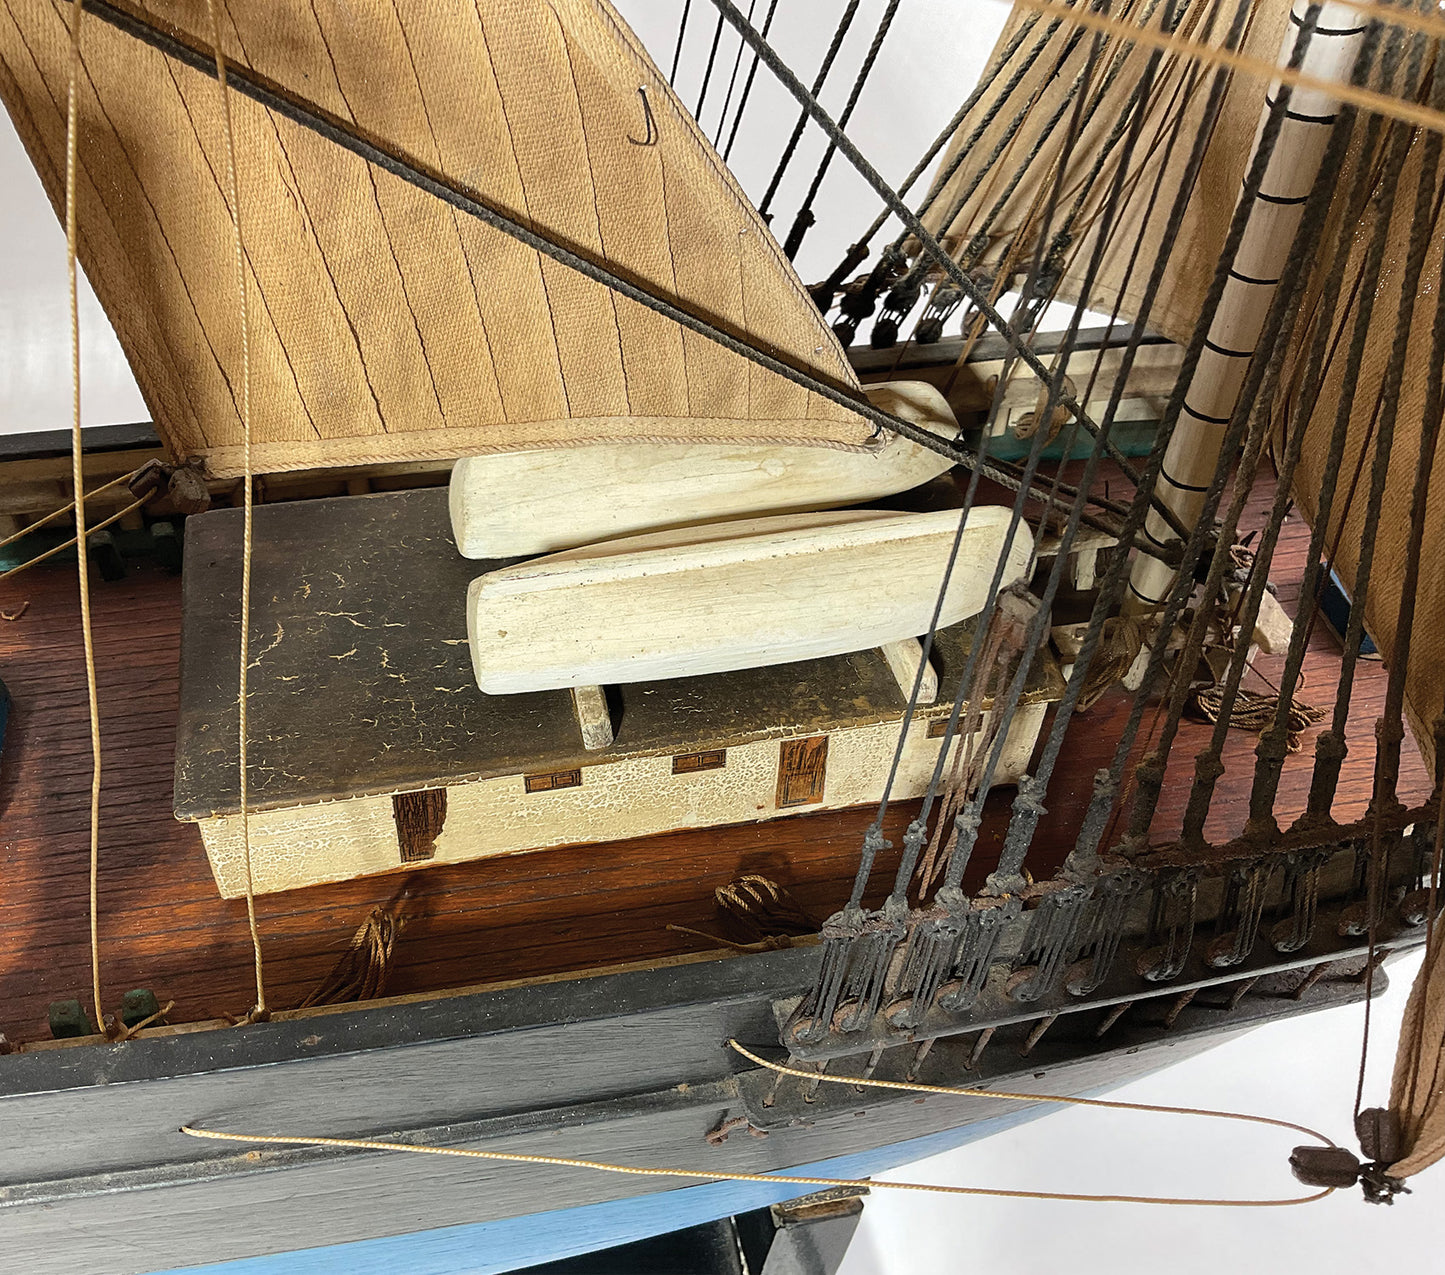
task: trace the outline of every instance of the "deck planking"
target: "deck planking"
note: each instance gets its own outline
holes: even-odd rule
[[[294,1006],[323,978],[369,910],[406,888],[405,925],[396,948],[389,993],[404,994],[674,957],[709,945],[668,925],[718,932],[711,892],[744,872],[761,872],[787,885],[819,921],[845,901],[871,807],[413,870],[257,898],[269,1000],[276,1009]],[[100,826],[99,935],[105,1003],[112,1009],[129,988],[148,987],[175,1004],[174,1023],[243,1014],[252,1002],[252,956],[243,901],[218,898],[197,830],[171,816],[179,654],[179,580],[143,564],[131,567],[124,581],[92,586],[104,766]],[[73,996],[89,1002],[89,736],[74,566],[46,565],[0,585],[0,611],[31,603],[19,620],[0,623],[0,669],[15,700],[0,773],[0,1030],[17,1042],[45,1039],[48,1003]],[[1028,865],[1038,878],[1053,871],[1070,848],[1098,766],[1108,760],[1128,712],[1131,699],[1117,690],[1106,695],[1073,730],[1091,746],[1064,748]],[[1387,677],[1381,663],[1361,661],[1351,706],[1346,760],[1334,813],[1344,821],[1366,809],[1372,777],[1374,722],[1383,705]],[[1205,833],[1220,842],[1242,829],[1254,757],[1254,736],[1234,730]],[[1186,721],[1172,755],[1151,838],[1167,841],[1181,826],[1196,751],[1207,743],[1212,727]],[[1331,707],[1339,641],[1322,622],[1313,632],[1300,699]],[[1309,534],[1301,519],[1286,522],[1271,574],[1292,614]],[[966,883],[975,888],[997,859],[1013,793],[994,794]],[[1302,751],[1288,760],[1276,807],[1283,823],[1303,809],[1310,776],[1312,730]],[[1402,800],[1424,800],[1430,786],[1412,741],[1407,739],[1400,790]],[[1241,530],[1263,526],[1274,486],[1262,481],[1251,495]],[[880,902],[896,868],[897,848],[881,857],[867,901]],[[897,847],[916,802],[891,809],[885,833]],[[1272,681],[1282,660],[1265,656],[1258,673]]]

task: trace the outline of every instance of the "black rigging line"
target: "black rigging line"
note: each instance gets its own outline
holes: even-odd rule
[[[889,0],[872,42],[859,70],[849,97],[837,121],[840,130],[846,128],[872,70],[902,0]],[[811,208],[838,147],[830,142],[821,160],[785,243],[784,251],[790,260],[795,258],[806,232],[816,221]]]
[[[729,157],[738,132],[739,126],[750,97],[760,60],[755,51],[733,121],[727,144],[722,154],[725,163]],[[762,27],[761,34],[766,40],[778,5],[778,0],[772,0]]]
[[[1127,108],[1128,135],[1102,210],[1102,222],[1086,267],[1082,285],[1085,296],[1091,292],[1110,246],[1113,231],[1127,202],[1126,188],[1133,158],[1148,118],[1148,105],[1163,54],[1158,48],[1151,53]],[[993,710],[998,721],[1009,722],[1020,698],[1036,654],[1048,638],[1053,605],[1064,576],[1079,524],[1082,502],[1075,502],[1060,536],[1060,542],[1013,675],[1004,695],[995,695]],[[1021,884],[1022,861],[1034,828],[1043,811],[1042,801],[1050,777],[1041,764],[1034,776],[1021,776],[1004,847],[991,884],[1010,890]],[[955,842],[944,877],[944,888],[958,889],[975,844],[983,806],[1006,743],[1007,731],[999,730],[974,789],[955,821]],[[1118,378],[1101,425],[1101,434],[1091,450],[1078,486],[1085,491],[1091,486],[1104,452],[1103,443],[1114,424],[1125,378]],[[1081,307],[1073,311],[1057,363],[1058,369],[1041,410],[1043,421],[1051,417],[1083,316]],[[1079,97],[1071,130],[1059,157],[1057,186],[1064,186],[1070,155],[1087,120],[1083,96]],[[1039,228],[1039,257],[1046,260],[1051,217]],[[1047,432],[1041,425],[1032,444],[1036,449]],[[1102,52],[1102,41],[1095,40],[1094,57]],[[938,765],[931,794],[943,770]]]
[[[997,606],[1006,564],[1005,554],[996,561],[986,604],[977,621],[976,634],[961,676],[944,739],[948,742],[950,726],[956,731],[967,697],[976,693],[975,685],[987,643],[983,639]],[[904,852],[895,876],[892,897],[901,906],[917,867],[924,840],[928,815],[936,796],[950,752],[946,742],[940,748],[921,809],[905,839]],[[1023,295],[1026,299],[1045,264],[1050,228],[1060,204],[1067,171],[1067,160],[1081,132],[1081,110],[1074,110],[1060,161],[1049,192]],[[977,829],[968,825],[986,795],[990,775],[986,774],[977,787],[977,800],[968,802],[954,824],[959,833],[951,858],[947,883],[956,888],[960,882],[953,877],[953,862],[967,863]],[[1077,311],[1056,355],[1057,373],[1048,380],[1048,400],[1042,412],[1045,420],[1051,413],[1082,318],[1082,311]],[[1020,688],[1032,665],[1042,626],[1047,624],[1051,597],[1045,595],[1018,660]],[[1040,425],[1031,441],[1025,473],[1034,474],[1048,442],[1048,430]],[[1097,459],[1105,445],[1113,421],[1106,418],[1093,446],[1092,457]],[[1061,543],[1055,566],[1059,570],[1067,559],[1073,536],[1066,526],[1067,543]],[[992,709],[996,721],[1009,722],[1013,705],[1000,705],[996,699]],[[995,403],[1001,405],[1009,371],[1006,359],[995,395]],[[1117,179],[1108,199],[1109,210],[1117,209],[1124,183]],[[1016,500],[1011,515],[1009,537],[1022,517],[1022,503]],[[997,732],[997,744],[988,764],[989,771],[1008,734],[1006,727]],[[1047,527],[1042,522],[1036,534],[1030,560],[1034,560]],[[1102,260],[1104,240],[1101,236],[1094,267]]]
[[[1042,804],[1107,621],[1120,603],[1128,576],[1125,555],[1120,555],[1105,575],[1080,648],[1034,774],[1032,795],[1021,790],[1000,857],[999,873],[1020,872],[1043,811]],[[1227,70],[1216,70],[1202,117],[1194,136],[1161,240],[1164,247],[1155,255],[1105,411],[1104,422],[1112,422],[1121,402],[1152,310],[1209,146],[1229,78]],[[1146,206],[1139,219],[1140,228],[1119,290],[1127,291],[1139,261],[1144,240],[1144,229],[1151,225],[1175,148],[1183,134],[1184,116],[1180,112],[1171,128]],[[1174,429],[1159,429],[1144,470],[1150,492],[1156,483]],[[1109,772],[1100,770],[1096,793],[1079,835],[1082,841],[1096,824],[1100,830],[1109,810],[1101,808]],[[1120,540],[1132,540],[1143,526],[1149,504],[1140,490],[1123,525],[1130,530]],[[1224,48],[1233,50],[1243,36],[1249,10],[1248,0],[1240,0],[1233,23],[1224,40]],[[1211,12],[1205,34],[1212,30],[1215,15]],[[1117,304],[1110,325],[1117,319]]]
[[[1068,213],[1055,234],[1055,247],[1071,238],[1073,225],[1113,150],[1123,136],[1133,116],[1134,99],[1141,89],[1138,84],[1122,110],[1111,133],[1098,147],[1090,170],[1079,184],[1080,188]],[[1062,103],[1025,157],[1012,174],[978,226],[979,235],[990,235],[994,226],[1028,171],[1042,155],[1063,112]],[[1096,90],[1090,89],[1092,96],[1081,122],[1081,130],[1089,128],[1133,50],[1126,43],[1117,53],[1109,70]],[[1150,20],[1160,0],[1149,0],[1137,21],[1141,28]],[[984,253],[971,250],[968,255],[969,266],[973,266]],[[1066,96],[1065,104],[1077,93],[1082,81],[1082,75]]]
[[[989,176],[998,171],[999,164],[1032,113],[1042,90],[1036,90],[1009,121],[1003,132],[995,141],[992,151],[978,167],[969,183],[955,197],[939,223],[941,234],[958,219],[971,198]],[[1014,170],[1013,181],[1015,186],[1047,143],[1055,128],[1070,108],[1092,66],[1088,58],[1037,137],[1030,152]],[[972,152],[972,148],[991,124],[1022,73],[1022,69],[1006,89],[1004,96],[988,110],[954,158],[959,162]],[[1079,26],[1069,34],[1055,61],[1050,81],[1059,77],[1084,37],[1085,29]],[[909,273],[913,281],[921,280],[927,270],[927,261],[921,258]],[[929,208],[943,187],[936,186],[925,206]],[[908,238],[905,231],[897,241],[900,245]],[[953,172],[958,166],[956,161],[949,166]],[[1013,191],[1011,185],[1004,196]]]
[[[928,815],[937,791],[967,697],[972,693],[986,643],[984,637],[994,617],[1002,590],[1006,555],[998,556],[983,605],[976,619],[975,638],[959,678],[957,693],[920,813],[912,820],[904,836],[903,851],[888,905],[897,913],[905,907],[906,894],[923,849]],[[877,815],[864,838],[849,908],[858,909],[881,844],[881,829],[914,703],[911,698]],[[1058,208],[1067,165],[1061,163],[1052,182],[1036,251],[1033,255],[1023,293],[1026,298],[1044,265],[1049,226]],[[1083,314],[1078,313],[1061,346],[1057,373],[1048,379],[1051,394],[1056,394]],[[1032,439],[1024,473],[1031,481],[1047,444],[1047,430],[1039,429]],[[1011,351],[996,384],[989,420],[993,420],[1002,406],[1010,361],[1018,354]],[[977,494],[978,476],[975,471],[965,494],[961,519],[966,519]],[[1022,518],[1022,502],[1015,500],[1005,540],[1012,540]],[[1076,108],[1065,144],[1066,155],[1077,140],[1080,119]],[[1092,450],[1096,458],[1106,444],[1111,420],[1106,420]],[[962,821],[968,817],[967,809],[956,823],[965,861],[973,839],[962,835]],[[1047,526],[1042,523],[1036,532],[1030,562],[1035,558]],[[1070,510],[1071,526],[1078,529],[1074,513],[1082,513],[1082,502],[1077,496]],[[1031,650],[1021,657],[1020,666],[1025,675],[1033,662]],[[1123,188],[1120,180],[1111,195],[1110,206],[1116,206]],[[1068,543],[1060,549],[1060,561],[1067,558]],[[945,574],[944,591],[952,568],[952,556]],[[1052,397],[1044,414],[1051,412],[1055,401]],[[935,625],[942,602],[942,590],[939,607],[935,609]],[[985,446],[989,431],[985,430],[981,452]],[[932,642],[932,626],[925,640]],[[1007,721],[1007,711],[998,716]]]
[[[807,104],[803,101],[803,107],[760,204],[759,211],[764,220],[770,221],[771,202],[789,165],[806,125],[809,114]],[[849,0],[816,76],[809,96],[814,100],[820,94],[832,65],[851,25],[861,0]],[[739,13],[734,23],[743,39],[752,45],[756,57],[760,57],[773,69],[772,58],[776,57],[769,45],[754,42],[747,34],[753,30]],[[733,18],[720,8],[720,17]]]
[[[761,54],[762,60],[815,121],[860,174],[920,242],[921,248],[960,289],[973,306],[1016,352],[1018,357],[1045,383],[1052,376],[1046,366],[992,304],[974,279],[966,274],[853,143],[784,62],[747,22],[731,0],[712,0],[750,45]],[[1100,429],[1072,394],[1060,394],[1059,404],[1076,417],[1084,428],[1097,437]],[[1137,487],[1140,473],[1121,449],[1111,442],[1107,450],[1127,479]],[[1190,532],[1162,501],[1155,501],[1154,511],[1181,539]]]
[[[950,159],[946,167],[937,174],[918,210],[918,217],[927,215],[978,142],[1051,44],[1063,20],[1055,17],[1050,22],[973,129]],[[1069,33],[1062,57],[1056,61],[1052,76],[1058,75],[1068,54],[1082,37],[1081,30]],[[977,86],[965,104],[970,112],[991,86],[994,76]],[[870,236],[886,221],[892,210],[884,208],[869,231]],[[1022,44],[1022,38],[1010,44],[1008,57]],[[1002,72],[1008,58],[1001,58],[998,64],[998,73]],[[897,240],[900,245],[908,238],[906,229]],[[1030,104],[1026,103],[1020,115],[1026,114]]]
[[[720,142],[722,132],[726,122],[742,60],[745,44],[739,40],[734,63],[729,79],[727,90],[719,117],[715,136],[713,142],[715,149]],[[747,18],[750,24],[758,0],[750,0]]]
[[[897,189],[899,196],[906,195],[953,136],[1040,19],[1042,14],[1033,11],[1024,21],[1007,46],[985,71],[964,102],[930,145]],[[894,213],[886,205],[872,223],[852,245],[825,280],[813,289],[814,299],[825,313],[831,306],[834,296],[850,274],[867,258],[869,242]],[[938,187],[936,180],[918,211],[920,217],[926,214]],[[1030,66],[1048,40],[1047,32],[1028,56]],[[959,155],[949,169],[949,176],[963,160]],[[886,253],[880,264],[880,270],[888,259]]]
[[[694,119],[700,123],[702,111],[711,79],[724,25],[721,14],[715,29],[696,107],[694,111]]]
[[[1188,844],[1203,841],[1203,827],[1214,792],[1231,715],[1247,665],[1248,643],[1239,641],[1223,684],[1218,716],[1208,749],[1200,752],[1180,840]],[[1267,581],[1267,572],[1257,566],[1270,561],[1282,523],[1292,503],[1293,477],[1302,452],[1305,428],[1292,431],[1279,464],[1278,485],[1271,513],[1255,551],[1255,564],[1243,603],[1235,619],[1243,634],[1253,631]],[[1418,185],[1405,278],[1420,278],[1434,220],[1431,212],[1440,147],[1440,134],[1429,132],[1424,141],[1424,160]],[[1393,427],[1416,296],[1409,289],[1397,312],[1394,348],[1386,377],[1380,427]],[[1325,296],[1318,304],[1322,317],[1303,384],[1312,395],[1317,394],[1328,336],[1326,319],[1333,307],[1334,296]],[[1376,785],[1371,802],[1376,811],[1392,804],[1394,797],[1393,783],[1387,793],[1381,787],[1382,766],[1389,755],[1393,735],[1388,731],[1380,737],[1376,753]],[[1337,295],[1348,252],[1350,221],[1345,218],[1340,227],[1341,242],[1336,252],[1336,267],[1330,278]],[[1414,591],[1407,557],[1401,608],[1413,608]],[[1388,666],[1392,680],[1405,667],[1398,651]],[[1398,724],[1398,713],[1391,712],[1391,697],[1387,690],[1384,721]],[[1397,127],[1395,133],[1408,144],[1413,131]],[[1374,535],[1379,523],[1365,528],[1361,539]],[[1289,702],[1281,682],[1279,696],[1281,708]],[[1358,183],[1365,186],[1368,176],[1362,164]],[[1285,731],[1278,736],[1282,761]],[[1313,409],[1313,400],[1302,418],[1306,422]],[[1416,37],[1417,48],[1425,43],[1423,37]],[[1341,110],[1342,120],[1354,113]],[[1324,174],[1337,170],[1322,166]],[[1421,441],[1422,452],[1429,443]]]
[[[1145,471],[1153,483],[1162,471],[1163,456],[1178,424],[1184,396],[1194,375],[1248,221],[1248,210],[1262,181],[1283,117],[1272,111],[1257,147],[1258,152],[1245,178],[1240,197],[1192,338],[1189,343]],[[1101,587],[1083,647],[1078,655],[1045,752],[1050,771],[1061,749],[1065,730],[1077,703],[1100,638],[1104,619],[1118,608],[1128,582],[1130,565],[1121,554],[1112,564]],[[1138,693],[1110,766],[1097,774],[1094,795],[1078,833],[1073,854],[1080,861],[1088,861],[1098,852],[1148,700],[1144,690]],[[1238,413],[1220,447],[1221,458],[1195,534],[1189,539],[1173,592],[1156,627],[1167,633],[1190,595],[1194,569],[1203,552],[1206,531],[1220,502],[1232,459],[1244,437],[1244,417]],[[1152,305],[1207,150],[1230,76],[1222,67],[1214,75],[1204,120],[1195,137],[1184,180],[1180,183],[1163,242],[1167,248],[1156,256],[1146,290]],[[1239,46],[1250,15],[1250,0],[1240,0],[1223,46],[1231,51]],[[1137,502],[1128,525],[1135,530],[1143,525],[1145,509]],[[1154,648],[1162,661],[1163,642]]]
[[[1070,87],[1033,143],[1029,153],[1017,165],[985,216],[975,225],[968,245],[959,254],[960,264],[972,270],[988,250],[993,226],[1026,176],[1044,152],[1067,111],[1073,120],[1079,109],[1073,105],[1081,90],[1086,90],[1080,102],[1089,102],[1076,124],[1080,135],[1089,127],[1131,54],[1128,45],[1120,50],[1096,89],[1093,84],[1094,60],[1103,56],[1102,42],[1097,39]],[[1053,242],[1045,254],[1045,261],[1052,264],[1056,256],[1064,251],[1072,237],[1072,224],[1087,195],[1101,173],[1114,147],[1134,119],[1134,105],[1143,83],[1141,79],[1122,108],[1112,134],[1096,152],[1090,173],[1085,177],[1068,215],[1054,232]],[[982,167],[969,190],[958,199],[952,212],[939,226],[945,235],[978,185],[994,170],[994,163],[1006,143],[1002,141]],[[925,261],[919,260],[900,287],[913,283],[921,286],[927,273]],[[1008,136],[1031,115],[1035,103],[1031,101],[1010,125]],[[1148,22],[1160,0],[1149,0],[1137,21],[1141,27]],[[1068,44],[1055,69],[1060,73],[1074,45]],[[916,323],[904,346],[913,342],[920,324]],[[1044,299],[1038,298],[1038,306],[1041,311]]]
[[[598,283],[658,313],[730,351],[858,415],[882,429],[899,435],[968,468],[979,462],[968,449],[876,407],[850,385],[786,362],[779,356],[754,346],[712,317],[699,316],[674,301],[620,275],[584,252],[519,222],[415,158],[356,131],[351,124],[239,64],[227,62],[227,83],[238,93],[388,173]],[[85,11],[129,36],[212,79],[217,75],[214,50],[151,24],[142,17],[100,0],[84,0]],[[1020,482],[1006,471],[985,464],[985,474],[1016,492]],[[1113,527],[1092,523],[1112,533]]]
[[[684,0],[678,31],[671,70],[669,74],[669,84],[675,87],[676,78],[679,66],[692,0]]]
[[[1259,420],[1262,404],[1272,399],[1287,342],[1281,338],[1293,328],[1315,244],[1334,192],[1329,180],[1320,180],[1310,194],[1257,345],[1260,355],[1252,360],[1222,443],[1219,461],[1185,557],[1158,622],[1160,632],[1170,633],[1193,594],[1195,569],[1206,560],[1210,563],[1203,594],[1207,600],[1218,595],[1228,559],[1228,552],[1262,452],[1266,432]],[[1171,685],[1159,740],[1135,772],[1135,795],[1125,843],[1135,848],[1144,844],[1162,789],[1165,768],[1188,697],[1189,679],[1186,672]],[[1283,85],[1270,108],[1219,265],[1226,269],[1233,265],[1291,96]],[[1168,643],[1155,644],[1114,760],[1116,777],[1121,774],[1149,698],[1159,684]],[[1188,355],[1202,349],[1223,286],[1218,274],[1186,354],[1187,378],[1182,370],[1168,409],[1177,415],[1194,372]],[[1190,670],[1200,657],[1210,608],[1200,606],[1174,667]],[[1243,443],[1244,449],[1218,541],[1208,557],[1205,530],[1213,522],[1230,480],[1233,457]],[[1320,5],[1311,4],[1291,53],[1288,68],[1297,71],[1319,17]],[[1319,172],[1333,173],[1343,158],[1343,132],[1337,123]]]
[[[1010,60],[1043,15],[1036,11],[1028,16],[995,61],[990,71],[986,71],[964,102],[926,150],[897,189],[900,196],[905,195],[955,134],[964,120],[991,86],[997,74]],[[859,239],[858,244],[865,247],[893,213],[885,208]],[[931,193],[918,212],[923,216],[935,195]],[[1035,57],[1046,41],[1045,37],[1031,56]]]

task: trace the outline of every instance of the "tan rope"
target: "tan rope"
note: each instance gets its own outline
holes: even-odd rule
[[[249,326],[245,255],[237,180],[234,133],[225,60],[223,56],[215,0],[205,0],[221,98],[226,148],[227,197],[231,212],[239,310],[242,367],[241,420],[243,438],[244,516],[238,683],[238,758],[240,821],[248,927],[253,949],[255,976],[255,1006],[244,1022],[268,1017],[265,994],[263,956],[257,923],[249,830],[248,751],[248,687],[253,539],[253,479]]]
[[[116,1041],[122,1041],[127,1040],[146,1028],[163,1020],[175,1008],[175,1000],[170,1000],[155,1012],[139,1021],[133,1026],[120,1026],[116,1035]]]
[[[819,1073],[768,1061],[751,1052],[734,1039],[729,1039],[728,1045],[745,1059],[774,1072],[814,1082],[821,1080],[844,1084],[928,1094],[1034,1102],[1048,1102],[1087,1107],[1226,1119],[1292,1130],[1318,1140],[1324,1147],[1334,1147],[1336,1143],[1318,1131],[1291,1121],[1234,1111],[1139,1103],[1044,1093],[1030,1093],[932,1085]]]
[[[80,612],[86,674],[92,762],[90,806],[89,923],[93,1005],[97,1029],[104,1032],[98,935],[99,819],[102,767],[97,681],[89,590],[87,540],[84,503],[75,503]],[[81,425],[80,338],[78,295],[76,182],[78,163],[78,130],[77,85],[80,67],[80,25],[83,5],[71,5],[66,130],[65,217],[73,395],[71,441],[73,491],[84,492]],[[8,576],[30,565],[33,561],[4,574]]]
[[[63,516],[76,506],[76,501],[72,500],[65,505],[40,518],[8,536],[0,540],[0,549],[5,548],[29,535],[33,532]],[[116,486],[129,482],[141,472],[143,466],[116,478],[89,492],[84,493],[84,500],[89,500]]]
[[[1445,113],[1383,93],[1292,70],[1261,58],[1232,51],[1187,38],[1141,28],[1129,22],[1075,9],[1055,0],[1016,0],[1017,7],[1050,15],[1062,23],[1100,32],[1126,34],[1135,44],[1178,54],[1207,66],[1226,67],[1268,81],[1277,81],[1291,86],[1328,92],[1336,99],[1390,118],[1445,133]],[[1433,23],[1428,29],[1438,34],[1445,33],[1445,26]],[[1359,5],[1379,17],[1381,10],[1375,5]],[[1397,12],[1391,9],[1389,21],[1397,21]],[[1426,29],[1423,18],[1417,29]]]
[[[87,532],[84,528],[83,514],[78,514],[77,521],[78,534],[18,565],[0,573],[0,581],[10,578],[60,553],[73,545],[78,546],[83,544],[87,535],[98,533],[141,507],[150,499],[149,495],[139,499],[92,527]],[[88,612],[88,597],[83,606],[83,618]]]
[[[480,1150],[361,1139],[319,1137],[235,1134],[184,1126],[179,1131],[191,1137],[241,1143],[298,1146],[322,1146],[360,1150],[389,1151],[587,1169],[630,1176],[829,1187],[880,1189],[956,1195],[1103,1203],[1162,1204],[1188,1206],[1278,1207],[1313,1202],[1333,1193],[1330,1187],[1308,1196],[1266,1200],[1207,1199],[1049,1192],[917,1183],[770,1174],[733,1173],[714,1170],[631,1166],[578,1158]]]

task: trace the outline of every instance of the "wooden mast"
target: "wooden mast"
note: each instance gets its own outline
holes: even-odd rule
[[[1195,525],[1218,462],[1220,447],[1254,354],[1311,189],[1321,177],[1320,166],[1339,107],[1339,100],[1319,89],[1295,88],[1292,93],[1256,199],[1251,205],[1244,235],[1184,400],[1182,414],[1164,459],[1159,497],[1187,528]],[[1347,81],[1365,29],[1356,9],[1339,4],[1314,5],[1308,0],[1296,0],[1277,61],[1282,67],[1292,61],[1297,42],[1309,39],[1298,70],[1321,80]],[[1146,610],[1157,606],[1167,594],[1175,572],[1158,558],[1140,555],[1133,569],[1126,609]],[[1144,533],[1159,546],[1171,538],[1171,530],[1157,511],[1150,510]],[[1270,85],[1256,132],[1256,147],[1268,124],[1280,83]],[[1312,11],[1318,15],[1312,31],[1305,24]]]

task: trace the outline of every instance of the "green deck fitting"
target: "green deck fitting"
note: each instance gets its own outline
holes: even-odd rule
[[[51,1002],[48,1014],[49,1027],[53,1037],[60,1039],[96,1035],[96,1029],[78,999]]]

